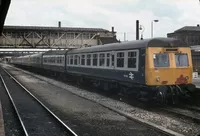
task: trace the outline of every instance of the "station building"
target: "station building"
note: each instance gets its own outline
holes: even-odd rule
[[[116,39],[116,32],[114,31],[114,27],[112,27],[111,31],[105,29],[99,28],[91,28],[61,27],[60,21],[58,27],[53,27],[31,26],[4,26],[4,30],[3,31],[2,36],[0,36],[0,48],[77,48],[95,45],[100,45],[110,43],[120,42]]]
[[[168,32],[167,37],[172,38],[178,39],[183,41],[187,43],[187,44],[191,46],[192,52],[193,69],[193,71],[198,72],[200,75],[200,26],[199,24],[195,26],[185,26],[179,29],[174,31],[175,32],[169,33]]]

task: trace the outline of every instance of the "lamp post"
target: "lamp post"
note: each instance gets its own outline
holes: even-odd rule
[[[159,20],[152,20],[151,25],[151,38],[153,38],[153,23],[155,22],[159,22]]]
[[[140,28],[139,28],[141,32],[141,39],[139,40],[143,40],[143,33],[145,29],[146,28],[142,25],[140,25]]]

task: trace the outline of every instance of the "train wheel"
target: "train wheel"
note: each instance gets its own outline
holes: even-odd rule
[[[168,87],[166,86],[158,86],[157,89],[156,96],[156,100],[157,104],[162,105],[166,105],[168,103],[167,99],[167,95]]]

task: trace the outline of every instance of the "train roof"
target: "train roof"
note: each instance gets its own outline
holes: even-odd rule
[[[35,53],[37,54],[31,54],[30,57],[40,57],[43,56],[41,55],[45,53]]]
[[[69,51],[67,50],[51,50],[46,52],[42,55],[64,55]]]
[[[78,49],[74,49],[70,51],[68,51],[69,55],[71,52],[72,54],[75,53],[93,52],[102,51],[119,50],[134,49],[138,48],[155,47],[188,47],[190,46],[186,43],[182,41],[176,39],[170,38],[155,38],[151,39],[140,40],[125,42],[119,43],[115,43],[102,45],[98,45],[90,47],[82,48]]]

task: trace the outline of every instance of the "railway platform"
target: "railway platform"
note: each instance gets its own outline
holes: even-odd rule
[[[5,136],[4,127],[4,123],[2,110],[1,100],[0,102],[0,136]]]

